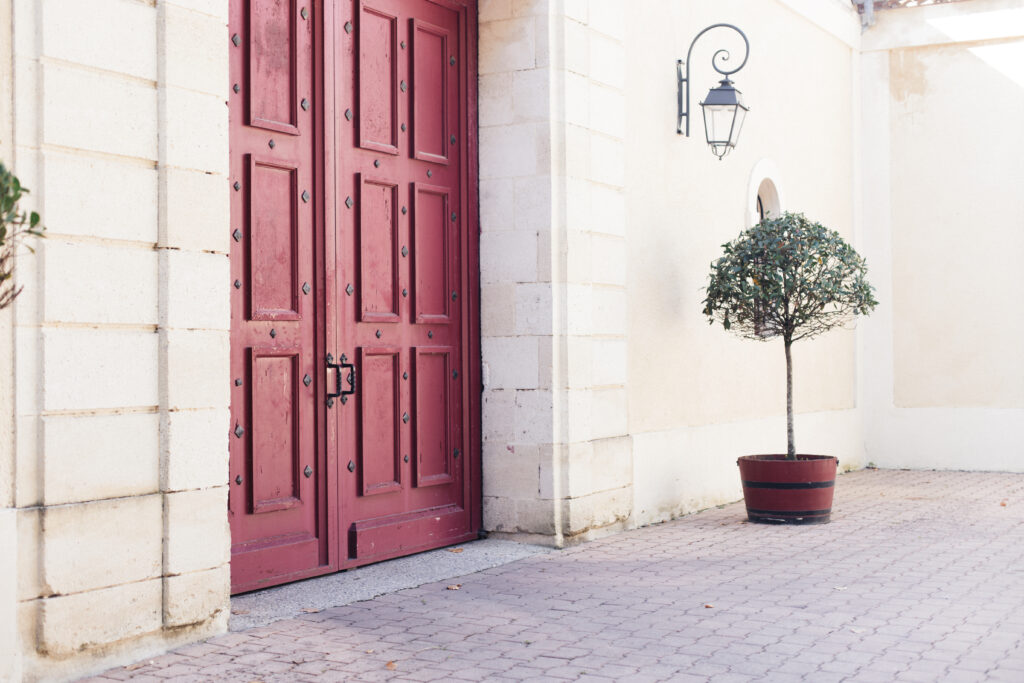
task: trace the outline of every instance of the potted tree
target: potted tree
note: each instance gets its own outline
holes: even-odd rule
[[[768,217],[723,247],[724,255],[712,263],[703,311],[711,324],[718,320],[726,330],[759,342],[782,337],[786,357],[787,454],[747,455],[738,459],[748,517],[751,522],[802,524],[829,522],[838,460],[832,456],[796,454],[794,435],[792,366],[791,346],[794,342],[814,337],[851,321],[858,315],[868,315],[877,304],[870,284],[866,281],[866,262],[839,234],[801,215],[787,212],[777,217]]]

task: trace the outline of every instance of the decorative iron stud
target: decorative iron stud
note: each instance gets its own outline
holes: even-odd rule
[[[348,283],[345,290],[346,294],[350,296],[354,293],[354,288],[352,284]]]
[[[380,339],[382,336],[382,331],[379,329],[377,329],[375,333],[376,338]]]
[[[348,471],[350,472],[354,472],[355,468],[355,466],[354,462],[350,460],[347,466]]]
[[[239,181],[234,181],[236,182],[232,185],[235,191],[240,191],[241,187],[241,185]]]
[[[237,475],[235,479],[235,483],[240,486],[243,482],[243,478],[241,475]]]
[[[269,333],[271,338],[276,338],[277,334],[275,329],[272,328]]]
[[[375,159],[373,163],[375,168],[379,168],[380,166],[380,161],[379,159]]]
[[[312,476],[313,472],[312,468],[308,465],[307,465],[304,470],[303,472],[306,478],[310,478]]]
[[[451,220],[452,222],[456,222],[457,220],[457,214],[456,212],[452,212],[451,215]]]
[[[409,376],[407,371],[405,371],[402,376],[403,378],[403,380],[408,380],[408,376]]]
[[[308,282],[304,282],[303,287],[302,285],[302,290],[305,295],[308,295],[311,291],[311,287]]]
[[[236,228],[232,234],[233,237],[236,242],[239,242],[242,238],[242,234],[240,230]]]
[[[452,301],[456,301],[458,297],[458,296],[457,292],[453,290],[451,294],[451,297]]]
[[[270,139],[268,143],[268,145],[270,149],[274,149],[276,145],[275,141],[272,139]]]
[[[426,174],[428,178],[432,177],[432,170],[428,169],[426,172]]]
[[[236,424],[236,426],[234,430],[234,434],[235,434],[237,438],[240,438],[244,435],[245,431],[239,424]]]
[[[404,132],[407,130],[407,127],[405,123],[402,123],[400,127],[401,131]]]
[[[403,288],[402,290],[402,294],[403,298],[407,297],[408,296],[408,292],[407,288]]]
[[[406,206],[402,206],[401,208],[401,212],[403,215],[407,214],[407,208]]]
[[[346,109],[344,115],[346,119],[346,120],[351,121],[353,116],[351,109]]]
[[[456,143],[456,137],[457,136],[454,135],[450,136],[450,143],[451,145],[455,145]]]
[[[449,59],[450,65],[455,66],[456,62],[456,58],[454,56],[450,56],[450,61]]]
[[[300,103],[301,108],[305,111],[309,109],[310,103],[309,105],[309,100],[305,98],[303,98]]]
[[[233,284],[233,285],[236,289],[240,289],[242,285],[242,284],[240,280],[236,279]]]
[[[301,198],[304,203],[308,203],[310,196],[308,192],[309,191],[304,190],[301,196]]]
[[[458,372],[457,370],[453,370],[452,373],[452,377],[453,379],[457,379],[458,377]]]
[[[407,85],[405,81],[404,80],[400,82],[400,89],[403,93],[407,91]]]
[[[428,338],[432,339],[433,337],[433,333],[432,331],[428,331]]]
[[[236,33],[231,37],[232,42],[236,47],[240,45],[241,41],[240,35]]]
[[[240,378],[236,378],[234,381],[235,386],[242,386],[243,384],[243,380]]]
[[[304,375],[303,380],[304,385],[308,387],[311,383],[312,382],[312,378],[308,373]]]
[[[405,41],[401,41],[400,44],[401,49],[405,49],[406,45],[406,43]]]
[[[453,456],[455,459],[459,458],[460,454],[460,451],[457,447],[453,452]]]
[[[409,457],[408,454],[405,454],[403,457],[403,461],[406,463],[410,462],[409,461]]]
[[[308,10],[304,7],[303,7],[300,12],[301,17],[305,20],[306,19],[308,19]]]
[[[403,423],[407,423],[406,424],[410,421],[410,417],[408,413],[406,412],[407,413],[403,413],[403,418],[402,416]]]
[[[401,253],[402,257],[407,257],[408,253],[408,249],[404,244],[401,249]]]
[[[347,208],[351,209],[354,203],[350,195],[346,197],[345,204]]]
[[[233,90],[236,94],[240,92],[240,85],[237,83],[236,82],[233,86]]]
[[[344,26],[344,31],[345,29],[346,33],[351,33],[353,29],[353,24],[349,21],[347,21]]]

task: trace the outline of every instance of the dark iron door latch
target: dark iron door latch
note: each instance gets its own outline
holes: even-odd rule
[[[327,408],[333,407],[334,399],[339,397],[342,404],[346,403],[349,395],[354,394],[356,390],[356,381],[355,368],[354,364],[348,363],[346,355],[342,353],[339,364],[335,364],[332,354],[327,354],[326,359],[326,365],[329,370],[333,369],[337,372],[336,391],[327,395]],[[342,371],[345,369],[349,370],[344,380],[350,385],[346,391],[341,388],[342,380]]]

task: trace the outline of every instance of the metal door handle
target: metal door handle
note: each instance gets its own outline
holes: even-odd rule
[[[356,390],[356,381],[355,368],[354,364],[348,363],[346,355],[342,353],[339,364],[334,364],[332,354],[326,355],[326,364],[328,369],[333,369],[337,371],[336,392],[327,394],[327,405],[329,408],[333,406],[334,398],[340,397],[341,403],[345,404],[349,395],[354,394]],[[350,387],[346,390],[341,389],[341,374],[343,369],[349,369],[345,379]]]

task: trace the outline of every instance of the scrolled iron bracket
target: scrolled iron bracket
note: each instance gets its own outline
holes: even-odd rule
[[[743,61],[734,69],[730,70],[719,67],[719,60],[726,63],[730,57],[729,51],[725,49],[718,49],[712,57],[712,68],[728,80],[729,76],[741,70],[745,65],[749,56],[750,47],[749,41],[743,31],[734,25],[726,23],[718,23],[709,26],[698,33],[691,43],[685,61],[681,59],[677,60],[678,96],[678,109],[677,134],[684,134],[689,138],[690,91],[690,71],[691,55],[695,44],[699,38],[709,31],[716,28],[728,28],[734,30],[743,38],[745,45],[745,52]],[[685,118],[685,130],[683,124]]]

